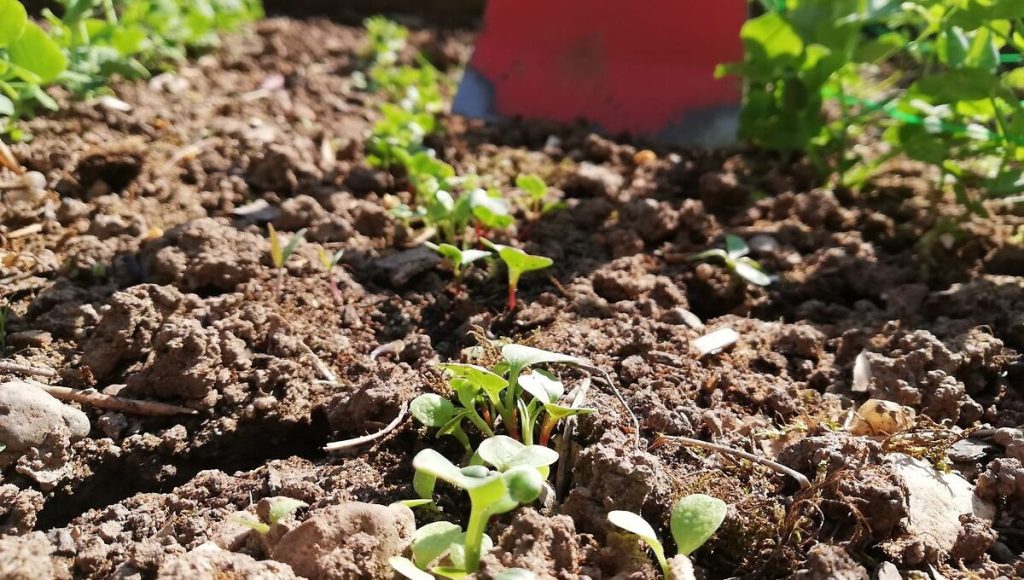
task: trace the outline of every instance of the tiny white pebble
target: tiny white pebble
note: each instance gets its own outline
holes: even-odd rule
[[[716,330],[697,339],[692,343],[698,352],[698,357],[702,357],[709,354],[715,354],[735,344],[740,337],[739,333],[729,327]]]

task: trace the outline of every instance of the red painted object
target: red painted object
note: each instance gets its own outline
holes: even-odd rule
[[[714,69],[719,63],[742,60],[743,52],[739,32],[748,12],[745,0],[490,0],[475,51],[455,101],[455,112],[485,118],[514,116],[570,122],[583,117],[605,132],[649,136],[669,142],[717,145],[734,140],[741,87],[736,79],[714,79]]]

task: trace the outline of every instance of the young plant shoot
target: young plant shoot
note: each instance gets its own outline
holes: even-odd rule
[[[271,249],[270,250],[272,262],[278,272],[275,294],[275,302],[280,300],[285,272],[285,266],[288,260],[295,250],[305,234],[306,230],[305,227],[291,237],[287,243],[282,247],[281,237],[272,224],[268,224]]]
[[[726,249],[716,248],[692,255],[687,259],[695,261],[716,258],[721,259],[728,270],[736,277],[756,286],[766,286],[771,283],[771,279],[764,271],[761,265],[756,261],[748,256],[750,250],[745,241],[740,237],[733,235],[727,235],[725,241]]]
[[[344,301],[337,283],[337,280],[334,275],[334,268],[339,262],[344,254],[344,250],[339,250],[333,254],[329,254],[322,246],[318,248],[318,254],[319,260],[328,275],[328,281],[330,290],[336,302],[340,304]]]
[[[490,253],[482,250],[469,249],[463,250],[455,246],[447,243],[435,244],[426,241],[424,245],[433,250],[448,260],[450,264],[457,283],[460,283],[465,267],[479,260],[487,257],[491,255]]]
[[[460,469],[441,454],[431,449],[421,450],[412,461],[415,469],[414,488],[422,498],[432,498],[436,481],[439,479],[466,491],[470,496],[471,510],[462,546],[449,552],[454,568],[433,568],[434,572],[447,577],[477,571],[484,548],[485,528],[491,517],[513,510],[520,505],[529,503],[540,497],[547,467],[557,459],[557,453],[550,450],[540,450],[533,446],[524,447],[509,457],[507,442],[501,441],[489,446],[494,448],[480,454],[500,464],[504,471],[492,470],[480,465],[473,465]],[[437,527],[438,533],[452,538],[452,528]],[[464,552],[457,558],[452,556],[459,551]]]
[[[553,259],[542,256],[531,255],[519,249],[504,245],[496,244],[486,239],[482,239],[483,243],[496,252],[506,265],[508,272],[508,307],[510,311],[515,309],[516,305],[518,283],[522,275],[527,272],[544,269],[553,265]]]
[[[727,505],[722,500],[702,494],[694,494],[682,498],[674,505],[670,519],[670,529],[678,551],[678,557],[687,557],[709,539],[721,525],[727,512]],[[666,557],[664,548],[650,524],[639,515],[629,511],[615,510],[608,513],[608,520],[614,525],[641,538],[653,551],[665,576],[669,576],[669,562]]]
[[[487,437],[494,437],[498,417],[509,436],[525,443],[533,443],[537,423],[543,414],[545,420],[541,423],[539,443],[546,446],[555,427],[559,421],[570,416],[592,413],[594,409],[574,409],[557,403],[564,392],[563,384],[552,374],[538,370],[525,374],[526,368],[555,364],[585,364],[584,359],[515,344],[506,344],[501,349],[503,360],[491,369],[472,364],[450,363],[440,366],[449,375],[449,385],[456,394],[458,405],[436,394],[428,393],[415,398],[410,407],[413,416],[423,425],[439,429],[438,436],[451,435],[461,443],[468,453],[472,448],[462,423],[468,421]],[[533,396],[529,399],[524,396],[524,392]]]

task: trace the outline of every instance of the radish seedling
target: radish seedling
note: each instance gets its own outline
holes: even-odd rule
[[[722,260],[729,271],[737,277],[751,284],[765,287],[771,283],[771,279],[763,270],[762,266],[756,261],[748,256],[750,250],[745,241],[740,237],[733,235],[727,235],[725,241],[726,249],[717,248],[692,255],[687,259],[694,260],[706,260],[710,258],[718,258]]]
[[[563,207],[562,201],[545,201],[550,191],[545,181],[537,175],[529,174],[522,174],[517,177],[515,181],[516,187],[527,194],[527,201],[526,208],[530,216],[530,221],[535,221],[543,215]]]
[[[721,525],[726,515],[727,505],[722,500],[702,494],[693,494],[680,499],[673,507],[670,519],[670,529],[678,551],[678,556],[687,557],[709,539]],[[666,557],[664,548],[650,524],[639,515],[629,511],[615,510],[608,513],[608,520],[614,525],[641,538],[653,551],[666,577],[669,577],[669,563]]]
[[[510,311],[515,309],[518,283],[522,275],[527,272],[544,269],[553,265],[553,260],[547,257],[528,254],[522,250],[504,245],[496,244],[486,239],[482,239],[483,243],[495,251],[506,265],[508,272],[508,307]]]
[[[471,249],[462,250],[455,246],[447,243],[437,244],[426,242],[425,245],[447,259],[450,263],[457,282],[461,281],[464,267],[478,260],[488,257],[491,253],[486,251]]]
[[[478,570],[483,548],[486,524],[491,517],[513,510],[520,505],[532,502],[540,496],[544,483],[544,479],[539,468],[529,465],[514,465],[503,472],[493,471],[479,465],[459,468],[442,455],[431,449],[425,449],[415,456],[413,463],[415,469],[414,486],[420,497],[432,498],[436,480],[439,479],[466,491],[470,496],[471,510],[465,534],[463,565],[462,572],[474,572]],[[460,570],[441,570],[437,573],[455,572]]]
[[[268,224],[270,243],[270,251],[272,262],[278,272],[275,294],[275,302],[280,300],[285,272],[285,266],[288,260],[295,250],[306,232],[305,227],[292,236],[286,244],[282,246],[281,241],[281,237],[272,224]]]
[[[520,413],[523,429],[523,440],[532,441],[532,436],[535,424],[542,411],[546,414],[540,429],[538,439],[539,445],[546,446],[557,423],[562,420],[575,415],[584,415],[594,413],[597,409],[587,408],[575,408],[563,406],[558,403],[564,393],[564,387],[561,381],[548,372],[538,370],[519,377],[519,385],[527,392],[532,395],[533,399],[521,409]]]
[[[320,262],[328,274],[328,281],[330,290],[332,295],[339,304],[343,301],[343,299],[335,277],[333,269],[339,262],[344,255],[344,249],[336,251],[332,256],[322,246],[318,248],[318,254]]]

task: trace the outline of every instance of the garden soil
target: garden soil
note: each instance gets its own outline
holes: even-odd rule
[[[11,362],[56,371],[52,377],[0,369],[0,383],[33,380],[187,407],[195,414],[153,416],[24,397],[25,385],[0,389],[0,411],[33,403],[45,434],[33,444],[0,453],[0,576],[7,578],[292,578],[387,578],[386,557],[406,540],[414,522],[406,508],[371,507],[413,497],[411,457],[429,444],[457,457],[458,447],[406,421],[376,442],[335,455],[321,450],[326,442],[365,435],[387,425],[417,393],[445,391],[436,363],[457,359],[483,335],[588,358],[608,373],[628,408],[594,375],[585,404],[596,408],[561,445],[566,469],[549,501],[494,519],[489,531],[499,547],[484,559],[481,579],[518,565],[547,578],[656,578],[658,571],[635,539],[611,532],[604,515],[613,508],[642,512],[666,538],[670,504],[683,493],[709,493],[730,503],[725,525],[693,558],[702,577],[893,578],[896,569],[956,578],[1024,575],[1024,450],[1021,351],[1024,347],[1024,212],[992,201],[990,218],[956,222],[961,207],[933,195],[934,176],[915,164],[893,161],[861,192],[822,187],[807,164],[745,149],[710,153],[662,149],[569,127],[512,121],[490,126],[451,117],[429,144],[461,172],[491,176],[510,190],[518,173],[542,174],[563,198],[566,207],[534,220],[523,214],[508,238],[556,261],[551,270],[524,276],[518,309],[508,313],[501,273],[477,268],[460,288],[436,258],[414,249],[417,234],[392,217],[390,207],[408,196],[402,176],[370,169],[362,151],[379,99],[354,83],[365,38],[360,30],[323,21],[273,18],[171,74],[115,86],[113,98],[78,103],[26,124],[32,140],[12,148],[25,167],[45,174],[51,186],[45,200],[7,197],[0,211],[0,288],[12,304],[5,334]],[[943,534],[916,521],[923,491],[892,458],[899,451],[963,475],[992,519],[966,514]],[[899,439],[854,435],[840,428],[848,413],[870,397],[912,408],[918,428]],[[726,232],[741,235],[776,282],[764,289],[743,285],[718,264],[689,261],[688,255],[720,244]],[[451,71],[469,55],[470,33],[420,29],[412,39],[438,66]],[[773,459],[809,477],[812,485],[731,455],[685,447],[671,436],[698,437]],[[308,231],[284,272],[271,267],[266,222],[283,232]],[[281,496],[308,503],[263,534],[245,525]],[[699,357],[694,339],[726,326],[739,332],[738,343],[722,352]],[[466,499],[449,490],[438,499],[441,512],[417,509],[417,522],[466,516]],[[334,294],[317,252],[345,250],[333,272],[339,292]],[[953,427],[990,426],[957,443]],[[563,371],[570,388],[589,380],[581,370]]]

